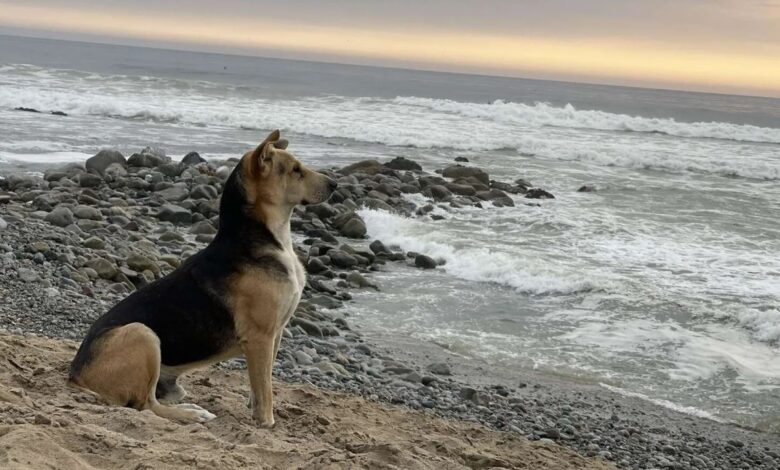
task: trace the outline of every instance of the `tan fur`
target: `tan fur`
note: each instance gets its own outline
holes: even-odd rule
[[[283,330],[297,307],[305,282],[305,271],[293,249],[290,232],[290,218],[295,205],[305,202],[323,202],[330,193],[328,177],[307,168],[290,153],[286,151],[287,141],[279,138],[279,131],[274,131],[256,149],[245,154],[239,164],[243,166],[242,184],[251,208],[251,216],[266,225],[282,246],[282,251],[276,250],[271,254],[284,265],[290,276],[276,276],[261,268],[248,268],[229,279],[228,301],[235,324],[239,344],[205,361],[173,367],[160,366],[160,341],[153,331],[144,325],[136,323],[117,328],[108,334],[94,350],[95,358],[79,377],[77,385],[87,388],[101,395],[111,404],[132,406],[139,409],[149,409],[161,416],[183,420],[207,420],[213,418],[211,414],[195,405],[167,406],[159,403],[154,394],[159,377],[173,378],[189,370],[243,354],[246,358],[252,392],[250,399],[253,415],[260,425],[269,427],[273,425],[272,368],[279,346]],[[253,253],[259,257],[267,253]]]

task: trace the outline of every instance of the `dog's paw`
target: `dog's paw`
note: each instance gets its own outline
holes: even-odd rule
[[[268,429],[272,429],[275,425],[275,421],[273,417],[262,419],[255,417],[255,419],[259,428]]]
[[[197,415],[197,421],[201,423],[204,423],[212,420],[218,417],[214,414],[204,409],[200,409],[202,410],[193,410]]]
[[[175,405],[174,406],[181,409],[185,409],[191,412],[194,420],[201,423],[207,422],[212,420],[216,418],[216,415],[195,404],[187,403]]]

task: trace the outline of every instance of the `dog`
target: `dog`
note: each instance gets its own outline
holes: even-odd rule
[[[176,379],[185,372],[243,354],[246,359],[251,390],[250,403],[253,417],[261,427],[273,427],[272,369],[284,328],[298,305],[305,283],[305,271],[293,248],[290,230],[290,219],[295,205],[325,202],[337,184],[327,176],[309,169],[286,150],[287,143],[276,129],[255,149],[243,156],[226,181],[220,203],[219,228],[213,241],[170,274],[134,292],[94,322],[81,344],[71,365],[68,381],[70,385],[96,393],[110,404],[149,410],[162,417],[184,421],[206,422],[216,416],[195,404],[175,404],[187,395]]]

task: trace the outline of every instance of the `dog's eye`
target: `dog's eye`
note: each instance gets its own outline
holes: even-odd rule
[[[293,171],[297,173],[302,174],[302,169],[300,165],[295,165],[293,169]]]

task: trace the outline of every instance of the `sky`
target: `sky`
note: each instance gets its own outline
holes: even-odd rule
[[[0,0],[0,32],[101,42],[247,54],[251,55],[548,79],[780,97],[780,0],[320,0],[269,1],[265,0],[30,0],[11,2]]]

